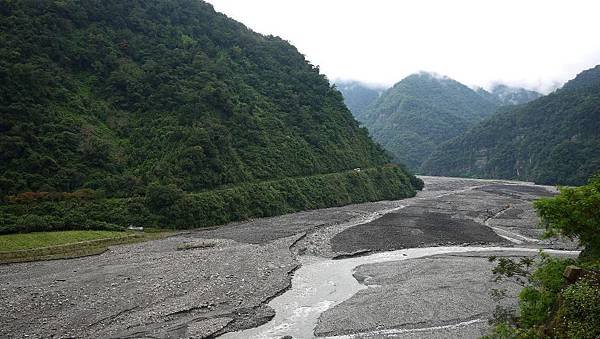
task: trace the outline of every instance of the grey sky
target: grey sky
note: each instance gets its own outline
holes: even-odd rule
[[[581,71],[600,63],[600,1],[588,0],[553,1],[549,0],[506,0],[496,1],[474,0],[421,0],[417,1],[351,0],[208,0],[215,8],[260,33],[277,35],[291,42],[331,79],[354,79],[369,83],[391,85],[407,75],[422,70],[443,74],[469,85],[487,87],[495,81],[539,90],[545,92],[572,78]]]

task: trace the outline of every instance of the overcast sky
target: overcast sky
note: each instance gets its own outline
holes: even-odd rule
[[[489,87],[494,81],[521,86],[546,92],[572,78],[581,71],[600,63],[600,1],[594,0],[537,1],[531,0],[451,0],[413,0],[409,1],[361,0],[208,0],[215,8],[260,33],[279,36],[293,44],[330,79],[353,79],[371,83],[390,85],[415,72],[422,70],[446,75],[468,85]]]

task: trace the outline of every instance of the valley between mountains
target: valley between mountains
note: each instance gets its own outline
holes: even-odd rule
[[[535,227],[538,221],[532,206],[533,199],[555,195],[555,188],[523,182],[422,176],[426,187],[414,198],[349,205],[227,224],[223,226],[182,232],[165,239],[113,247],[101,255],[73,259],[15,264],[0,266],[0,301],[4,306],[0,311],[0,337],[88,337],[119,338],[214,337],[235,338],[328,337],[339,338],[400,337],[404,338],[477,337],[486,333],[495,305],[489,292],[500,285],[493,283],[489,256],[512,257],[535,256],[539,247],[554,255],[575,257],[578,253],[575,244],[559,239],[541,239],[542,230]],[[501,283],[514,297],[519,289],[518,284]],[[518,305],[515,297],[503,301],[509,307]]]
[[[600,338],[600,120],[600,53],[592,32],[599,31],[594,10],[580,4],[562,4],[558,11],[584,27],[553,18],[549,27],[535,23],[548,19],[545,6],[498,5],[526,18],[523,28],[511,33],[505,28],[518,26],[512,15],[501,15],[490,2],[479,6],[444,2],[414,11],[417,1],[397,2],[272,2],[201,0],[31,0],[0,1],[0,338],[479,338]],[[545,46],[560,49],[541,53],[538,61],[529,58]],[[255,21],[280,23],[282,27],[259,28]],[[366,18],[382,23],[390,13],[389,26],[369,25]],[[492,27],[503,31],[499,37],[488,34]],[[427,14],[435,11],[443,14],[438,21]],[[574,241],[542,236],[558,234]],[[331,53],[331,64],[318,56]],[[426,46],[444,47],[433,54]],[[397,55],[388,53],[388,47],[398,48]]]

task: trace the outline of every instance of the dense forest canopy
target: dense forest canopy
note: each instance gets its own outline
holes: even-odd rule
[[[122,226],[130,223],[189,227],[369,200],[399,198],[414,195],[421,182],[398,167],[383,167],[390,158],[373,142],[344,105],[342,96],[296,48],[278,37],[260,35],[213,9],[211,5],[197,0],[93,0],[85,1],[26,0],[0,2],[0,196],[1,200],[0,233],[24,230]]]
[[[466,176],[515,179],[533,181],[546,184],[556,184],[579,185],[584,184],[589,177],[600,169],[600,65],[579,74],[576,78],[568,82],[560,89],[548,95],[523,105],[503,109],[459,137],[441,146],[422,167],[423,172],[434,175]]]
[[[195,191],[248,181],[335,172],[356,167],[380,166],[388,159],[358,125],[345,107],[339,92],[331,88],[325,77],[290,44],[277,37],[259,35],[214,10],[210,5],[197,0],[105,1],[44,1],[0,1],[0,75],[1,87],[0,150],[0,193],[4,195],[27,191],[71,191],[81,188],[101,189],[110,195],[129,195],[155,181]]]

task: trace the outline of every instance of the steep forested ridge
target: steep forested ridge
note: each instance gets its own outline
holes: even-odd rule
[[[338,93],[330,88],[325,78],[290,45],[278,38],[257,35],[236,22],[214,12],[208,4],[192,1],[88,1],[80,2],[36,1],[3,2],[2,95],[2,151],[3,193],[42,189],[72,190],[83,186],[114,191],[133,190],[138,182],[171,181],[190,191],[250,180],[333,172],[351,168],[383,164],[385,159],[347,112]]]
[[[600,170],[600,65],[592,69],[586,70],[554,92],[524,105],[506,108],[501,110],[463,135],[441,146],[422,167],[425,173],[436,175],[466,176],[528,180],[546,184],[564,184],[577,185],[585,183],[589,176]]]
[[[0,196],[5,201],[34,200],[45,195],[37,192],[70,192],[87,189],[81,196],[106,199],[146,196],[150,187],[168,187],[168,192],[203,192],[270,180],[284,180],[344,171],[354,168],[380,167],[388,161],[383,151],[371,141],[365,129],[361,128],[344,105],[342,96],[293,46],[279,38],[257,34],[214,10],[209,4],[195,0],[71,1],[0,1]],[[24,223],[28,211],[11,206],[19,218],[2,221],[10,225]],[[402,181],[410,178],[398,168],[385,168]],[[52,199],[75,198],[80,196],[56,193]],[[398,196],[414,193],[409,183]],[[258,214],[251,210],[240,218]],[[111,222],[110,218],[98,217],[103,222]]]
[[[482,96],[471,89],[451,79],[427,73],[420,73],[409,76],[402,80],[386,91],[357,118],[368,128],[374,139],[392,154],[396,161],[407,165],[417,171],[421,164],[438,145],[460,134],[495,111],[499,104]]]

